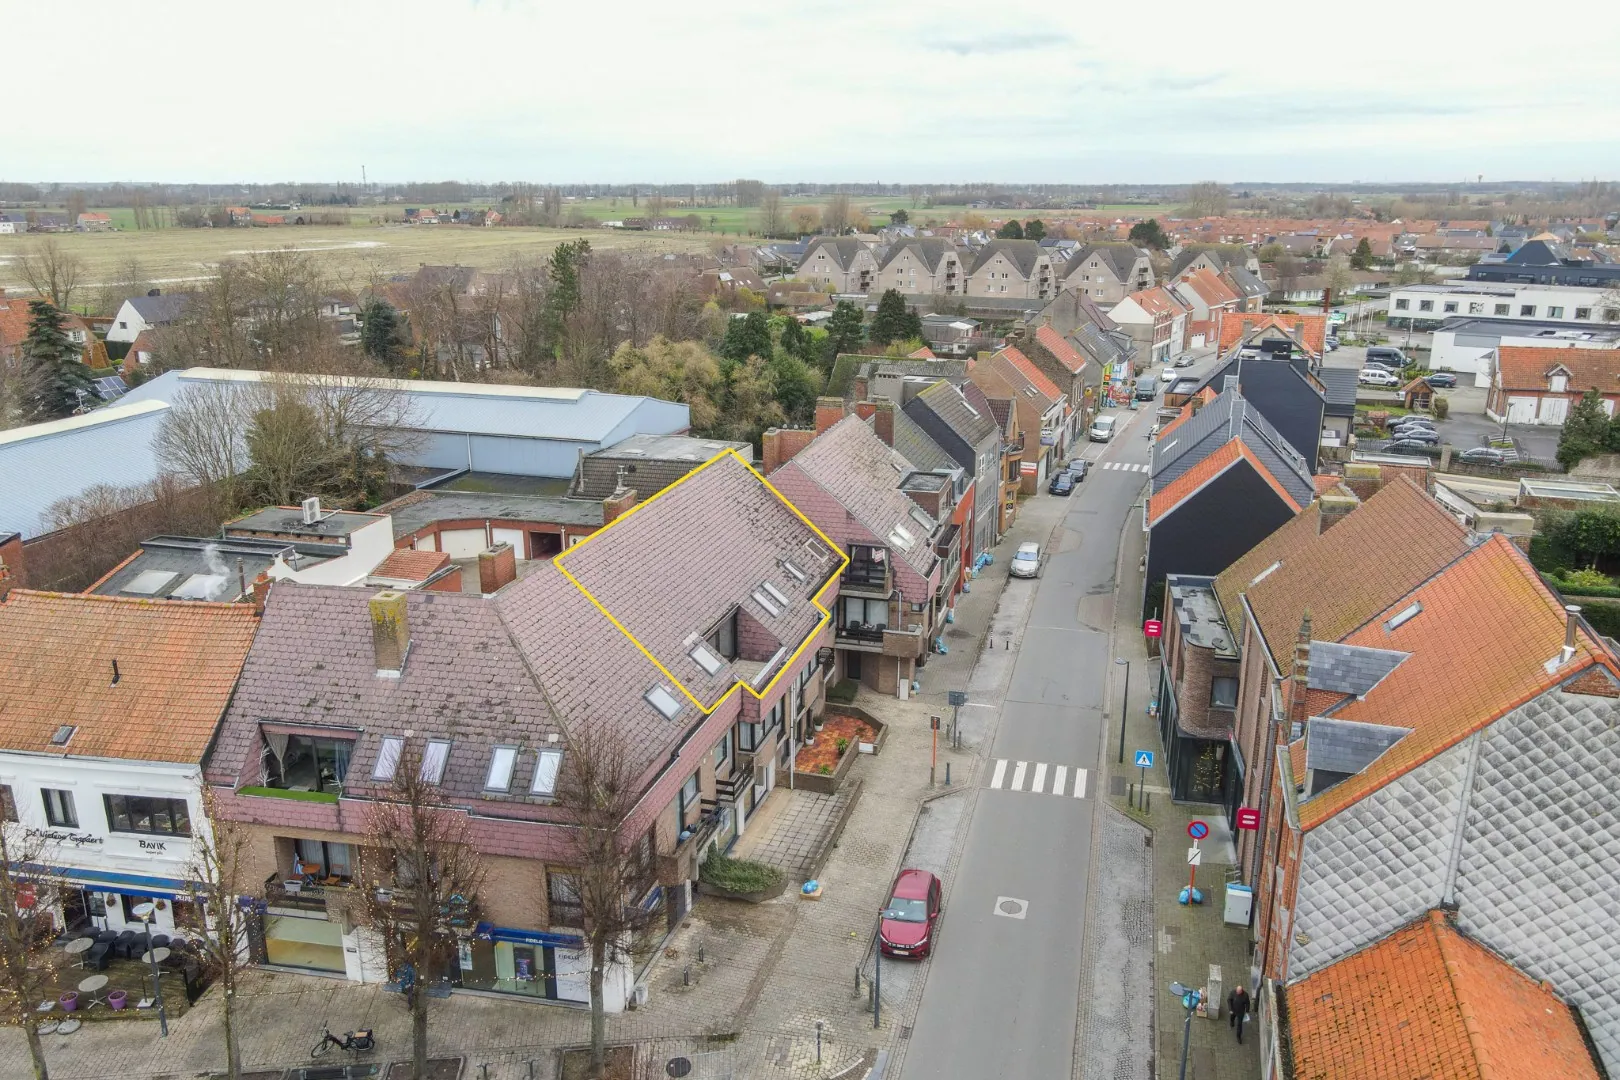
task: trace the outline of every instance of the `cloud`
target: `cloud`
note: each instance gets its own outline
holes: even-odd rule
[[[979,55],[993,56],[1010,53],[1059,48],[1074,43],[1070,37],[1043,32],[1010,30],[978,35],[943,36],[925,35],[919,40],[923,47],[935,51],[947,52],[960,57]]]

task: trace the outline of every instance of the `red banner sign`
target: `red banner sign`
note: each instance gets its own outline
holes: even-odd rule
[[[1255,808],[1239,808],[1236,812],[1236,829],[1254,831],[1260,829],[1260,811]]]
[[[1153,619],[1149,619],[1144,622],[1143,627],[1144,636],[1151,638],[1158,638],[1162,636],[1163,630],[1163,624],[1161,620]]]

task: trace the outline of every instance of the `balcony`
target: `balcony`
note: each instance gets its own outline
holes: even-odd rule
[[[327,912],[329,900],[345,897],[351,892],[348,885],[318,885],[299,881],[290,875],[273,874],[264,882],[264,896],[268,906],[294,910]]]
[[[717,800],[720,805],[734,805],[738,803],[747,790],[753,783],[755,763],[754,753],[749,752],[736,751],[732,763],[732,772],[729,777],[717,778],[716,783]]]
[[[885,628],[883,635],[882,655],[907,658],[919,658],[925,655],[927,643],[921,624],[914,624],[904,629]]]
[[[839,589],[840,593],[877,598],[887,598],[893,591],[892,575],[889,562],[852,561],[843,572]]]
[[[871,624],[838,624],[835,633],[835,644],[840,647],[855,649],[859,651],[882,652],[885,632],[885,627]]]

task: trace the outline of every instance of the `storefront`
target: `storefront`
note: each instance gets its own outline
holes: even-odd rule
[[[463,989],[574,1003],[588,1003],[590,962],[584,940],[576,935],[499,927],[480,922],[471,936],[459,943],[457,985]]]

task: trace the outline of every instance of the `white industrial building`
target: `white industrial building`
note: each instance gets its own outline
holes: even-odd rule
[[[1449,319],[1433,333],[1430,369],[1452,371],[1462,375],[1472,375],[1475,387],[1486,388],[1490,386],[1493,357],[1499,347],[1560,347],[1598,349],[1620,348],[1620,324],[1583,327],[1543,321],[1464,317]]]
[[[1620,322],[1620,303],[1613,292],[1601,288],[1466,281],[1442,284],[1415,284],[1392,288],[1389,298],[1388,321],[1391,328],[1404,328],[1410,322],[1414,329],[1436,328],[1448,318],[1469,316],[1525,322],[1549,322],[1571,327]]]

